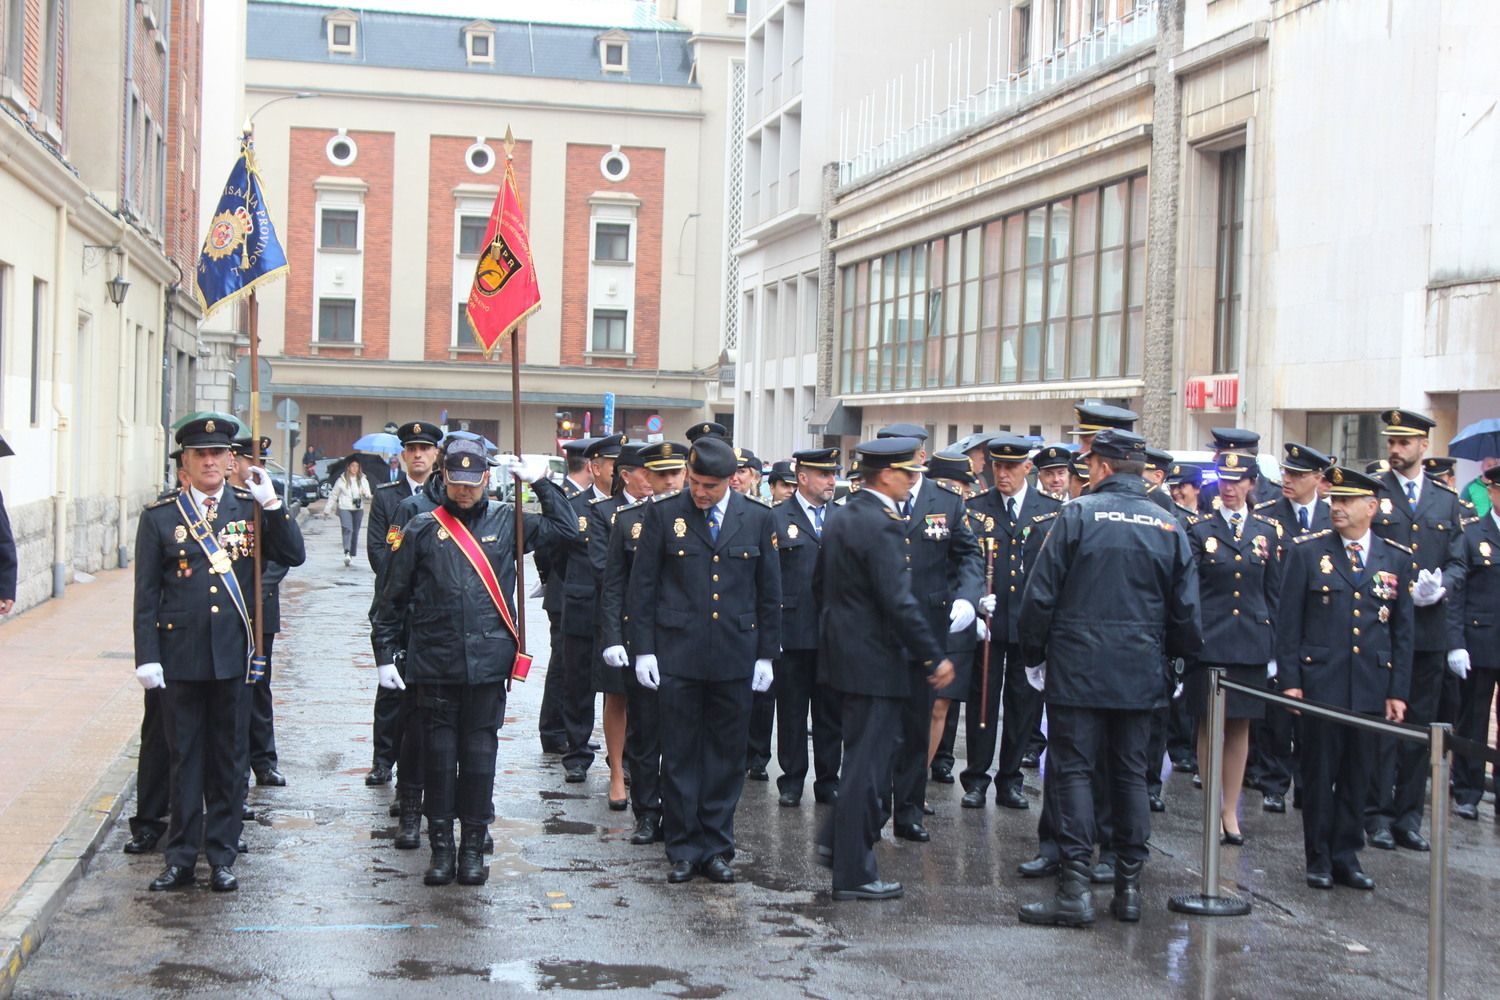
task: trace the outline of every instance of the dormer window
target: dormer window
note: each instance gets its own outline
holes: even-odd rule
[[[487,21],[477,21],[466,25],[463,31],[468,64],[494,64],[494,45],[495,27]]]
[[[357,40],[358,17],[352,11],[345,9],[338,9],[325,17],[328,51],[332,54],[355,54],[357,50]]]
[[[613,30],[598,37],[600,63],[602,72],[628,74],[628,47],[629,35],[623,31]]]

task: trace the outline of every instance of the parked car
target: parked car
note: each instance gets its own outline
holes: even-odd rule
[[[319,499],[318,485],[316,481],[299,473],[292,473],[288,482],[288,469],[273,459],[265,459],[264,464],[276,491],[289,506],[305,506]]]

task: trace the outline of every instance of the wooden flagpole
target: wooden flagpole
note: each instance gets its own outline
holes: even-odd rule
[[[255,291],[252,287],[248,300],[248,332],[250,343],[250,403],[251,465],[261,467],[259,416],[258,338],[258,303]],[[253,521],[253,540],[254,596],[252,628],[256,657],[265,648],[264,629],[264,597],[262,583],[263,559],[262,507],[258,502],[254,504]],[[247,673],[247,683],[254,683],[259,679],[253,669]]]
[[[526,630],[524,568],[525,549],[522,499],[525,485],[519,481],[514,484],[516,568],[516,621],[518,652],[526,652]],[[520,324],[516,323],[510,332],[513,441],[514,454],[519,460],[522,453],[520,377],[518,348]],[[508,183],[515,142],[511,129],[507,126],[504,143],[507,160],[506,178],[502,183]],[[511,686],[508,678],[507,689]]]

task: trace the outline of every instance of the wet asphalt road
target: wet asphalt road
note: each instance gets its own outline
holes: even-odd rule
[[[737,884],[669,886],[661,848],[628,845],[629,813],[609,813],[602,760],[582,787],[566,785],[557,759],[541,755],[535,731],[543,671],[512,692],[501,740],[490,882],[481,888],[423,886],[428,851],[395,851],[387,809],[394,787],[365,787],[375,672],[364,621],[372,584],[364,559],[343,568],[333,521],[307,524],[309,560],[283,587],[284,629],[276,648],[277,736],[287,788],[251,790],[257,821],[247,825],[238,894],[216,896],[203,885],[177,893],[147,893],[161,857],[129,858],[118,850],[129,835],[122,818],[19,980],[17,997],[210,995],[272,997],[500,996],[557,991],[618,991],[619,995],[816,997],[1002,994],[1053,997],[1400,997],[1425,995],[1427,855],[1366,850],[1363,861],[1380,886],[1375,893],[1317,892],[1303,887],[1299,816],[1262,814],[1258,794],[1247,792],[1243,824],[1248,846],[1224,849],[1224,876],[1255,894],[1250,917],[1189,920],[1165,909],[1167,895],[1194,889],[1200,868],[1199,797],[1183,774],[1167,781],[1168,813],[1154,816],[1153,854],[1143,879],[1148,907],[1140,925],[1118,925],[1106,914],[1107,892],[1095,897],[1101,919],[1092,930],[1049,930],[1019,926],[1014,910],[1050,888],[1013,874],[1034,851],[1039,788],[1029,772],[1030,811],[961,810],[959,786],[931,786],[930,845],[888,841],[877,848],[883,876],[905,882],[906,898],[886,903],[832,903],[825,871],[812,864],[810,845],[824,806],[779,809],[773,783],[748,783],[738,812]],[[1448,945],[1449,997],[1492,996],[1500,840],[1488,800],[1479,824],[1453,819]],[[536,600],[528,603],[528,632],[540,666],[545,663],[546,620]]]

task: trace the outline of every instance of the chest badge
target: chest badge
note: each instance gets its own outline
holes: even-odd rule
[[[1384,515],[1390,515],[1393,511],[1392,500],[1388,497],[1382,497],[1379,503],[1379,510]]]
[[[687,532],[686,522],[683,518],[679,517],[674,520],[672,528],[675,537],[680,539],[685,537]]]
[[[436,535],[439,541],[445,541],[450,537],[448,532],[444,527],[439,527],[437,530]]]
[[[578,518],[578,530],[581,532],[585,532],[588,526],[587,517],[581,514]]]
[[[947,523],[945,514],[927,514],[925,518],[924,536],[931,540],[937,541],[945,539],[951,535]]]
[[[1211,536],[1205,540],[1204,546],[1205,552],[1212,556],[1217,552],[1219,545],[1218,539]]]
[[[1333,572],[1333,564],[1330,556],[1325,553],[1320,557],[1319,568],[1321,573],[1325,575],[1331,575]]]
[[[789,524],[787,528],[787,535],[789,539],[794,540],[799,536],[799,530],[796,524]]]
[[[1489,559],[1492,554],[1492,547],[1488,541],[1480,541],[1478,548],[1479,554],[1484,558]]]
[[[1377,616],[1378,620],[1383,624],[1388,622],[1390,617],[1390,610],[1388,605],[1382,605],[1379,609]]]
[[[636,521],[631,525],[630,534],[631,539],[635,540],[640,538],[642,530],[642,521]]]
[[[178,524],[174,529],[173,536],[176,543],[180,544],[185,542],[188,536],[187,530],[184,525]]]

